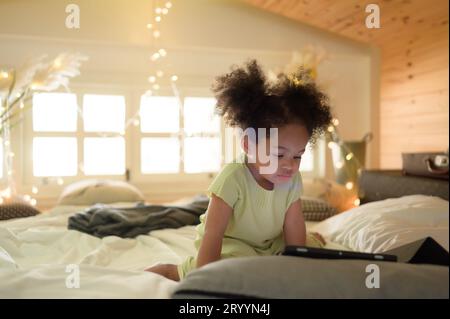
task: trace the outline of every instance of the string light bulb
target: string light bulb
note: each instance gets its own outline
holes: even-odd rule
[[[341,169],[344,165],[344,163],[342,162],[337,162],[336,164],[336,168],[339,169]]]
[[[155,38],[159,38],[161,34],[159,30],[154,30],[153,35]]]
[[[157,52],[155,53],[151,56],[151,60],[154,61],[158,60],[160,58],[160,54]]]
[[[164,15],[167,15],[169,10],[167,8],[163,8],[162,10],[162,14]]]
[[[1,71],[0,73],[0,77],[5,78],[5,79],[9,77],[9,73],[5,71]]]
[[[148,79],[149,82],[151,83],[155,83],[156,79],[156,77],[154,76],[150,76]]]
[[[152,29],[153,27],[154,26],[150,23],[147,24],[147,29]]]
[[[165,57],[167,55],[167,51],[164,49],[159,49],[158,52],[159,53],[161,57]]]
[[[178,76],[176,75],[172,75],[171,77],[171,81],[174,82],[178,80]]]
[[[348,153],[350,154],[347,154],[345,158],[346,158],[347,161],[351,160],[353,157],[354,156],[353,153]]]
[[[329,133],[330,132],[333,132],[334,131],[334,127],[330,125],[327,129]]]
[[[165,7],[168,9],[170,9],[172,7],[172,3],[168,1],[168,2],[165,3]]]
[[[31,190],[33,194],[37,194],[39,190],[38,189],[36,186],[33,186]]]
[[[156,16],[155,19],[156,22],[161,22],[161,16]]]
[[[158,77],[162,77],[164,74],[164,72],[160,70],[159,69],[156,73],[156,74]]]
[[[339,124],[339,120],[336,118],[335,117],[332,121],[332,122],[334,126],[338,126]]]
[[[347,182],[345,185],[346,189],[350,190],[353,189],[354,185],[353,182]]]
[[[162,8],[158,7],[155,9],[155,13],[157,14],[161,14],[162,12]]]
[[[355,206],[359,206],[361,202],[359,198],[358,198],[354,200],[354,204]]]

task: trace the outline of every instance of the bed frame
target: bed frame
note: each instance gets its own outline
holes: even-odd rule
[[[362,170],[359,180],[359,195],[361,202],[361,204],[376,201],[383,200],[389,198],[395,198],[408,195],[421,194],[425,195],[436,196],[448,201],[449,199],[449,184],[447,180],[438,179],[408,175],[404,175],[401,170]]]

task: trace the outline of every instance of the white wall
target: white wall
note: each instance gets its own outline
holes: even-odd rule
[[[340,131],[343,137],[350,140],[359,139],[370,130],[377,132],[376,121],[371,120],[371,113],[377,108],[378,66],[378,52],[368,47],[251,7],[236,0],[172,0],[174,6],[162,22],[162,39],[156,44],[146,26],[152,16],[152,2],[141,0],[77,0],[71,1],[49,0],[0,0],[0,66],[14,67],[23,63],[26,59],[39,54],[46,53],[52,56],[62,51],[73,50],[86,54],[91,58],[81,67],[82,75],[72,81],[74,85],[89,86],[110,86],[146,89],[150,87],[146,79],[156,68],[149,59],[153,49],[163,47],[169,52],[162,66],[166,71],[175,73],[180,77],[179,90],[199,89],[207,92],[215,76],[227,71],[231,64],[240,63],[249,58],[257,58],[266,69],[280,67],[289,62],[292,51],[299,50],[310,44],[321,46],[331,54],[332,58],[321,65],[319,77],[329,84],[327,88],[336,114],[340,120]],[[65,28],[65,6],[70,3],[78,4],[81,11],[81,28],[77,30]],[[369,166],[376,165],[377,153],[370,150],[373,154],[369,160]],[[332,174],[329,165],[327,173]]]

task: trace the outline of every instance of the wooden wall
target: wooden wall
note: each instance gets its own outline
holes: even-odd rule
[[[296,1],[288,0],[243,0],[261,8],[334,33],[379,47],[381,51],[381,86],[379,114],[379,157],[377,161],[381,168],[401,168],[401,152],[437,151],[448,150],[449,141],[449,97],[449,85],[448,81],[449,71],[448,14],[449,0],[392,0],[372,1],[367,3],[376,3],[380,6],[381,29],[366,29],[365,20],[367,14],[365,10],[366,2],[359,0],[300,0]]]

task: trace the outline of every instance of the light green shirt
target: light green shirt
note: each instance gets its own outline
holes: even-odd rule
[[[300,198],[302,188],[302,183],[300,171],[288,182],[274,186],[274,190],[266,190],[257,183],[246,164],[243,160],[237,160],[226,165],[223,169],[216,177],[208,189],[209,196],[213,193],[227,203],[234,210],[224,235],[224,243],[234,239],[241,241],[253,247],[262,253],[270,248],[275,239],[281,235],[283,228],[285,215],[287,210],[291,204]],[[199,239],[203,237],[205,226],[206,213],[200,216],[200,223],[197,228]]]

